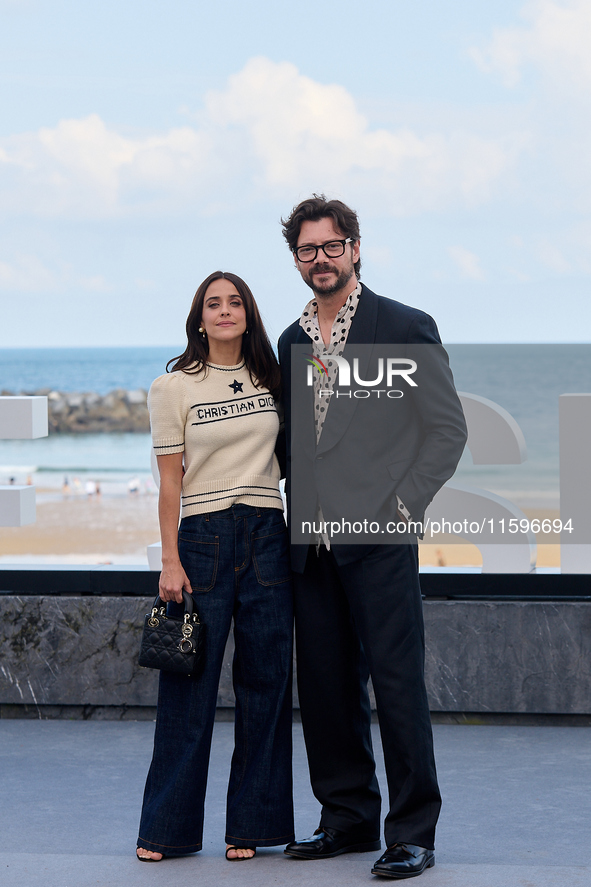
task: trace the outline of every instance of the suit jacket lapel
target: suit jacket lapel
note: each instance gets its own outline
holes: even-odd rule
[[[305,386],[297,395],[298,408],[294,411],[292,394],[290,390],[290,405],[292,412],[292,424],[296,414],[301,420],[296,426],[292,425],[292,436],[294,443],[302,447],[308,458],[313,459],[316,452],[316,436],[314,414],[314,396],[312,387]],[[312,344],[309,337],[299,325],[297,331],[291,344],[308,346],[311,354]],[[293,362],[290,354],[290,384],[293,384],[294,371]],[[302,368],[297,366],[296,373]],[[303,421],[304,417],[307,417],[307,421]]]
[[[362,283],[362,289],[357,309],[355,313],[347,339],[347,345],[368,344],[372,344],[376,341],[377,325],[378,299],[376,295],[364,285]]]

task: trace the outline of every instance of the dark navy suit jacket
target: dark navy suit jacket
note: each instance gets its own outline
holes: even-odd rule
[[[396,352],[417,358],[416,387],[406,389],[404,398],[386,403],[374,396],[366,400],[331,396],[320,440],[316,445],[312,388],[302,394],[310,400],[303,411],[300,398],[296,412],[292,400],[292,345],[311,346],[310,340],[297,321],[288,327],[280,337],[278,350],[282,374],[286,430],[288,520],[298,519],[302,513],[313,517],[320,502],[326,521],[353,516],[351,502],[358,517],[370,514],[379,515],[380,519],[396,519],[397,494],[410,512],[413,521],[422,522],[425,510],[436,493],[455,470],[466,441],[466,425],[446,354],[433,318],[421,311],[375,294],[363,284],[358,306],[352,322],[343,357],[355,345],[400,345]],[[370,549],[367,544],[334,544],[333,549],[337,562],[343,564],[364,557]],[[304,570],[308,545],[295,543],[292,547],[292,566],[298,573]],[[375,365],[364,368],[360,360],[360,378],[371,378]]]

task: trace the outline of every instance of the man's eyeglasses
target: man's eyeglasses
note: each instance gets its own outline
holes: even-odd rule
[[[352,242],[352,238],[348,238],[341,240],[333,240],[317,246],[311,245],[306,245],[299,247],[294,250],[296,256],[299,262],[308,263],[316,260],[319,250],[323,251],[327,258],[337,258],[344,254],[346,244]]]

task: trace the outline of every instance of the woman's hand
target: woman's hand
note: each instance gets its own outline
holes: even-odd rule
[[[159,595],[162,601],[175,601],[182,604],[183,599],[182,595],[183,589],[191,595],[192,589],[189,580],[179,560],[179,561],[169,565],[164,565],[160,575],[159,586]]]

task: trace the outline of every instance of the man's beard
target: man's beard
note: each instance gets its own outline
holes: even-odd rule
[[[339,273],[337,268],[333,267],[328,263],[315,263],[308,276],[303,279],[319,298],[330,296],[345,287],[354,272],[354,268],[352,264],[349,269],[344,269]],[[337,275],[335,282],[329,285],[321,285],[319,289],[314,282],[313,274],[318,272],[333,273]]]

